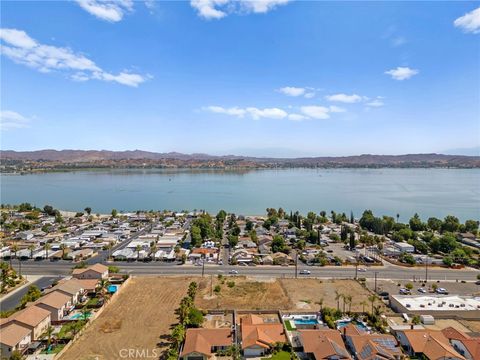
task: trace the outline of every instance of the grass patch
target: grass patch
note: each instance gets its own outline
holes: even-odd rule
[[[288,331],[292,331],[296,329],[293,327],[292,326],[291,321],[289,320],[285,320],[285,326]]]
[[[262,360],[290,360],[290,353],[285,351],[280,351],[267,358],[262,358]]]

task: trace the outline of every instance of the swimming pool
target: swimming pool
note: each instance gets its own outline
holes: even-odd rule
[[[113,293],[112,294],[116,292],[118,289],[118,285],[109,285],[107,289],[109,293]]]
[[[69,317],[71,320],[77,320],[82,318],[85,316],[81,313],[77,313],[72,315]],[[89,312],[85,314],[86,318],[90,318],[92,314]]]
[[[315,319],[294,319],[294,323],[297,325],[315,325],[319,324],[317,320]]]
[[[364,324],[359,322],[345,321],[339,321],[335,324],[337,324],[337,329],[340,329],[346,326],[351,323],[353,323],[357,328],[361,330],[366,331],[368,330],[367,326]]]

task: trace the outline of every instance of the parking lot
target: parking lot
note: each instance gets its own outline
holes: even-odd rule
[[[449,294],[461,295],[480,296],[480,285],[477,285],[473,282],[461,283],[463,282],[447,282],[443,281],[435,282],[429,282],[422,287],[423,282],[383,280],[377,280],[377,293],[387,292],[391,295],[399,294],[400,289],[405,287],[408,282],[414,286],[410,293],[413,295],[425,295],[433,293],[432,285],[435,284],[439,288],[443,288],[447,290]],[[373,291],[375,287],[375,281],[372,279],[367,279],[367,287]],[[425,289],[426,293],[418,291],[419,287]]]

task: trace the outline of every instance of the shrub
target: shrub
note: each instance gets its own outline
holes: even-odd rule
[[[233,281],[229,281],[228,280],[227,285],[229,288],[233,288],[235,286],[235,282]]]
[[[220,294],[221,289],[220,285],[216,285],[214,288],[214,292],[218,294],[219,292]]]

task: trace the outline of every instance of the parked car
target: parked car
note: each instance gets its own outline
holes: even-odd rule
[[[444,288],[437,288],[436,293],[439,294],[447,295],[450,293]]]
[[[311,271],[307,270],[303,269],[305,270],[301,270],[299,273],[302,275],[310,275],[311,273]]]
[[[368,270],[365,268],[359,268],[358,271],[361,272],[365,272]]]
[[[411,294],[410,290],[409,290],[405,288],[400,288],[399,291],[400,294],[403,295],[409,295]]]
[[[389,293],[385,291],[383,291],[379,293],[379,296],[384,297],[388,297],[389,295]]]
[[[229,271],[229,274],[238,274],[238,271],[233,269]]]
[[[426,289],[422,288],[420,288],[419,287],[418,292],[422,293],[426,293],[427,292]]]

